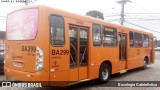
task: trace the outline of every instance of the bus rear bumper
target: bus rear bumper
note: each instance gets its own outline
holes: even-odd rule
[[[14,80],[23,81],[34,81],[32,82],[37,81],[37,82],[40,81],[49,81],[49,78],[47,78],[48,76],[46,71],[44,70],[37,72],[32,72],[34,73],[28,72],[20,71],[5,67],[4,66],[4,71],[6,78],[10,78]]]

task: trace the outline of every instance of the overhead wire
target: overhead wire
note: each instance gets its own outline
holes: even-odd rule
[[[145,9],[142,7],[134,3],[132,5],[128,5],[126,6],[133,10],[137,12],[137,11],[141,11],[139,12],[141,13],[135,13],[131,14],[132,16],[134,14],[134,16],[137,15],[135,16],[139,15],[145,17],[152,17],[153,18],[154,17],[159,17],[159,15],[157,14],[160,14],[160,13],[155,13],[152,12],[146,9]],[[129,14],[131,13],[126,13],[127,15],[131,15]],[[145,13],[142,13],[140,12],[144,12]],[[134,5],[134,6],[133,7],[133,5]],[[145,15],[144,16],[144,14],[145,14]],[[158,16],[157,16],[157,15],[158,15]]]
[[[160,33],[160,32],[159,32],[155,30],[150,29],[143,26],[138,25],[132,22],[125,21],[126,23],[139,27],[149,31]]]

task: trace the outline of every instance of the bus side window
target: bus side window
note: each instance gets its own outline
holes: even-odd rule
[[[102,43],[100,42],[102,42],[101,37],[101,26],[97,24],[93,24],[92,29],[92,33],[93,45],[96,46],[101,46]]]
[[[64,32],[64,21],[63,17],[55,15],[51,15],[50,18],[50,25],[51,39],[51,44],[54,46],[60,45],[64,45],[65,41]]]
[[[130,31],[129,34],[130,46],[131,47],[135,46],[134,45],[134,43],[133,32]]]
[[[117,46],[117,29],[115,28],[110,27],[106,26],[104,26],[103,31],[103,46],[113,47]]]
[[[143,47],[149,47],[149,36],[145,34],[143,34]]]
[[[134,35],[134,39],[135,47],[142,47],[142,34],[138,33],[135,32]]]

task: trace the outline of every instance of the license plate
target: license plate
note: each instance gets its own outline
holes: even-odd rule
[[[21,62],[16,62],[15,61],[14,66],[19,67],[23,67],[23,63]]]

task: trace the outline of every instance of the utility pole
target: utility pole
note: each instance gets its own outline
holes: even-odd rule
[[[117,3],[121,4],[121,14],[120,21],[121,25],[123,25],[125,20],[124,17],[124,5],[128,2],[132,2],[129,0],[119,0],[121,1],[117,1]]]

